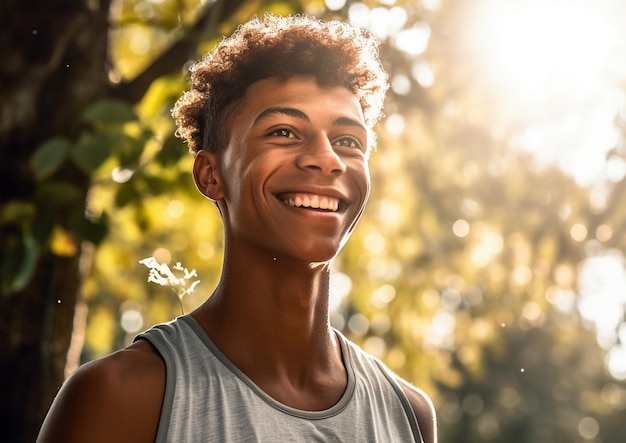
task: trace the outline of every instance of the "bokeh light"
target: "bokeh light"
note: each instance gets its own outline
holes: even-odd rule
[[[623,25],[626,14],[626,3],[609,0],[588,1],[582,0],[532,0],[520,2],[490,0],[475,5],[470,14],[467,38],[469,48],[482,65],[481,71],[489,88],[500,97],[499,113],[502,123],[523,122],[522,129],[512,138],[519,146],[530,151],[541,165],[555,163],[575,177],[580,183],[588,184],[602,177],[604,167],[604,155],[618,141],[618,133],[612,119],[624,105],[624,94],[619,85],[626,76],[626,62],[616,55],[624,52],[626,36]]]

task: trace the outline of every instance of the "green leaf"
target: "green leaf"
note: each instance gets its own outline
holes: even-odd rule
[[[82,194],[79,188],[74,184],[72,182],[59,180],[55,180],[38,187],[35,192],[35,199],[40,206],[45,207],[57,207],[70,204],[80,204],[79,200]]]
[[[144,182],[147,186],[148,192],[152,195],[161,195],[168,192],[171,192],[172,186],[171,182],[161,177],[152,175],[145,175],[142,177]]]
[[[142,232],[147,232],[150,228],[150,218],[144,205],[140,201],[134,215],[134,220],[136,224]]]
[[[54,210],[48,209],[37,215],[32,227],[32,234],[35,241],[42,247],[48,243],[51,237],[53,230],[58,218],[58,214]]]
[[[11,200],[3,207],[0,216],[0,224],[13,224],[22,226],[26,222],[32,221],[37,211],[35,206],[32,202],[16,200]]]
[[[103,240],[108,232],[108,224],[109,220],[107,215],[105,212],[101,217],[92,220],[85,217],[84,209],[80,208],[76,208],[71,214],[69,218],[69,224],[68,226],[72,233],[75,234],[82,239],[89,241],[97,245]]]
[[[176,137],[170,136],[164,140],[161,148],[155,156],[155,160],[162,166],[171,166],[175,164],[185,155],[189,155],[188,147],[184,145],[182,141]]]
[[[141,196],[137,190],[135,189],[134,184],[131,179],[131,181],[119,186],[118,190],[115,196],[115,205],[118,207],[123,207],[129,204],[134,201],[139,201],[141,198]]]
[[[30,160],[30,165],[38,181],[42,181],[57,171],[60,166],[64,161],[71,147],[71,143],[67,138],[56,137],[48,140],[37,148]]]
[[[97,102],[87,109],[82,116],[83,120],[96,125],[101,124],[108,125],[123,124],[132,121],[138,120],[138,118],[130,104],[121,100],[111,99],[105,99]]]
[[[115,148],[119,161],[121,167],[133,170],[137,168],[138,165],[145,146],[146,141],[142,139],[132,138],[133,137],[122,136],[116,144]]]
[[[112,149],[110,139],[100,134],[96,134],[90,137],[87,137],[80,141],[78,145],[72,150],[71,155],[72,159],[77,166],[87,173],[90,174],[96,170],[111,154]]]
[[[31,279],[34,273],[39,255],[39,249],[35,240],[27,233],[7,239],[4,251],[2,251],[2,261],[0,265],[1,285],[1,289],[2,293],[8,294],[20,291],[26,286]]]

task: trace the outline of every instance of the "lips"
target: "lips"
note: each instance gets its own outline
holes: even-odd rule
[[[335,212],[339,209],[340,200],[334,197],[308,193],[285,193],[278,196],[279,199],[289,206],[299,208],[304,208],[331,212]]]

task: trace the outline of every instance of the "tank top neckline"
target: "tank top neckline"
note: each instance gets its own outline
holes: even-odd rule
[[[356,384],[356,377],[354,371],[352,359],[346,340],[340,332],[333,328],[333,331],[337,337],[339,342],[343,362],[347,375],[347,384],[344,392],[336,404],[325,410],[315,411],[304,410],[291,407],[278,401],[266,393],[257,385],[242,371],[222,353],[196,319],[190,315],[179,316],[179,320],[183,321],[203,344],[228,371],[244,383],[259,397],[270,406],[286,414],[297,417],[309,420],[317,420],[331,417],[341,412],[348,404],[354,393]]]

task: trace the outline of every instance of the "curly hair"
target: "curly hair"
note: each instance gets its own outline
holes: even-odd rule
[[[298,15],[285,17],[267,14],[263,18],[255,17],[241,26],[229,37],[224,39],[210,52],[190,68],[191,76],[191,90],[186,92],[177,102],[172,111],[177,127],[176,135],[188,142],[190,151],[196,152],[202,149],[220,153],[227,144],[226,122],[235,103],[243,97],[248,87],[257,81],[272,77],[284,79],[299,75],[314,76],[320,86],[337,86],[344,87],[354,93],[359,100],[373,145],[373,127],[381,119],[384,96],[388,87],[387,76],[379,60],[378,42],[369,32],[340,21],[324,21],[307,15]]]

